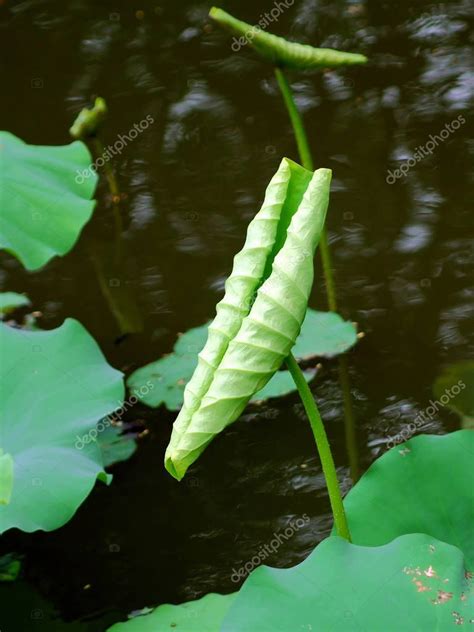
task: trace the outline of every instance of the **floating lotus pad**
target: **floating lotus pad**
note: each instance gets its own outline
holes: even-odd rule
[[[87,148],[80,140],[64,146],[41,146],[29,145],[8,132],[0,132],[0,248],[8,251],[18,258],[27,269],[34,270],[43,266],[54,256],[66,254],[74,245],[82,229],[92,215],[95,201],[91,201],[97,182],[97,176],[93,170],[89,170],[87,178],[77,176],[91,166],[92,158]]]
[[[164,604],[155,609],[151,613],[135,617],[127,622],[114,624],[107,632],[174,632],[219,632],[223,619],[233,602],[237,594],[222,595],[211,593],[202,598],[179,605]]]
[[[128,460],[137,450],[137,445],[134,434],[128,433],[124,434],[119,426],[114,425],[110,425],[98,435],[97,439],[101,450],[104,467],[109,467],[117,463]]]
[[[122,374],[108,365],[96,343],[78,321],[67,319],[59,329],[48,331],[27,331],[0,324],[0,455],[0,496],[4,504],[0,505],[0,534],[13,527],[29,532],[40,529],[48,531],[59,527],[67,522],[90,492],[97,478],[106,481],[100,448],[96,441],[98,421],[123,403],[124,389]]]
[[[183,403],[183,395],[185,386],[192,376],[198,362],[198,354],[206,344],[209,322],[204,325],[191,329],[178,338],[172,353],[133,372],[128,379],[127,384],[132,392],[139,391],[141,387],[149,383],[154,386],[144,396],[140,396],[143,403],[151,407],[157,407],[163,404],[171,411],[179,410]],[[346,351],[357,342],[357,333],[354,325],[333,312],[318,312],[308,308],[299,336],[293,349],[293,354],[300,360],[308,360],[312,358],[332,357]],[[259,401],[288,394],[295,391],[296,387],[289,371],[284,370],[276,372],[266,386],[253,397],[251,401]],[[314,368],[304,371],[307,382],[315,376]]]

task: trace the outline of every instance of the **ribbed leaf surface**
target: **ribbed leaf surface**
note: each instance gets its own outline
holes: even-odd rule
[[[284,158],[280,167],[268,186],[262,208],[249,225],[246,242],[235,258],[233,270],[225,285],[225,296],[218,305],[216,317],[209,327],[208,341],[200,354],[197,368],[185,390],[183,407],[175,423],[165,459],[166,467],[172,475],[179,479],[183,477],[189,465],[195,461],[212,439],[228,425],[237,419],[252,396],[266,384],[288,355],[299,333],[305,314],[313,280],[313,257],[323,226],[328,203],[331,171],[319,168],[314,174]]]

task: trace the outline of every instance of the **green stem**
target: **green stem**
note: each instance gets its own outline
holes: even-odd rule
[[[314,165],[303,121],[295,103],[292,91],[283,70],[277,67],[274,72],[292,125],[302,165],[309,170],[314,171]],[[358,466],[358,458],[355,433],[355,423],[350,390],[350,381],[346,359],[341,356],[339,360],[339,375],[344,401],[346,445],[349,457],[351,476],[354,484],[359,477]],[[327,302],[330,311],[337,312],[337,302],[330,250],[326,229],[324,229],[320,237],[319,248],[326,288]],[[311,408],[319,422],[322,431],[317,435],[309,410],[305,407],[310,419],[319,452],[326,450],[329,454],[330,461],[328,466],[329,470],[334,472],[333,477],[337,489],[333,493],[334,498],[338,498],[343,517],[341,528],[345,528],[348,532],[333,463],[327,438],[318,410],[304,379],[301,375],[303,383],[299,389],[303,400],[302,388],[308,391],[312,404]],[[302,373],[295,361],[296,368],[292,373],[296,383],[296,374]],[[336,523],[336,513],[334,508],[333,501],[331,502]],[[319,445],[319,437],[322,437],[322,450]],[[326,475],[327,484],[329,490],[329,479]]]
[[[314,170],[313,161],[302,118],[296,106],[291,88],[282,69],[277,67],[275,70],[276,78],[284,100],[293,128],[300,157],[303,166],[310,171]]]
[[[314,170],[313,160],[302,118],[296,106],[291,88],[282,69],[277,67],[275,70],[276,78],[288,112],[294,132],[301,162],[304,167],[310,171]],[[319,251],[321,256],[323,272],[325,280],[328,305],[330,311],[337,311],[337,303],[334,277],[331,262],[330,252],[326,229],[322,230],[319,246]]]
[[[320,458],[328,492],[337,535],[351,542],[350,534],[344,509],[334,462],[329,443],[323,423],[317,406],[310,389],[296,360],[291,353],[286,360],[286,363],[298,390],[311,426]]]

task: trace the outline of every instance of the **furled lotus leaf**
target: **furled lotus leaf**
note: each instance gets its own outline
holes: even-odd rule
[[[100,431],[99,421],[122,404],[124,392],[123,375],[108,365],[96,343],[79,322],[68,318],[58,329],[47,331],[27,331],[0,323],[0,534],[14,527],[29,532],[41,529],[47,531],[60,527],[68,521],[91,491],[97,479],[107,480],[103,467],[101,451],[96,439]]]
[[[234,601],[237,593],[225,595],[210,593],[199,599],[177,605],[163,604],[147,614],[134,617],[127,622],[118,623],[109,628],[109,632],[161,632],[176,630],[176,632],[219,632],[225,615]]]
[[[268,186],[262,208],[250,223],[244,248],[236,255],[232,272],[225,285],[225,296],[216,307],[217,314],[210,326],[207,343],[199,355],[198,365],[185,390],[183,407],[175,423],[165,458],[166,469],[176,478],[181,479],[189,466],[196,460],[213,438],[238,417],[254,394],[264,387],[289,354],[299,333],[306,311],[313,280],[313,257],[324,223],[329,197],[331,170],[320,169],[313,173],[284,158],[277,172]]]
[[[461,430],[443,436],[421,435],[393,448],[375,461],[344,499],[344,505],[353,542],[362,545],[375,546],[385,544],[401,535],[411,533],[427,533],[462,550],[472,570],[474,566],[474,540],[473,536],[474,516],[474,432],[470,430]]]
[[[410,534],[398,538],[385,546],[375,547],[364,547],[352,544],[338,537],[332,537],[325,540],[301,563],[289,569],[276,569],[263,566],[253,571],[240,590],[223,622],[221,632],[291,632],[310,630],[317,632],[398,632],[447,631],[468,626],[474,615],[473,606],[474,601],[472,575],[467,573],[462,552],[457,548],[424,534]]]
[[[90,167],[92,160],[87,148],[80,140],[64,146],[41,146],[29,145],[8,132],[0,132],[0,249],[4,249],[16,256],[27,269],[32,270],[42,267],[55,255],[64,255],[73,247],[83,227],[91,217],[96,202],[91,201],[98,177]],[[87,169],[87,178],[81,174]]]
[[[235,45],[239,47],[249,44],[266,59],[278,66],[298,69],[325,68],[367,63],[367,58],[363,55],[359,54],[342,52],[334,49],[319,48],[288,41],[283,38],[264,31],[257,25],[252,25],[237,19],[219,8],[213,7],[210,11],[209,16],[240,39],[234,39]]]

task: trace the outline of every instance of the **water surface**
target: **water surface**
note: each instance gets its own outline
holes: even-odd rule
[[[1,287],[28,294],[45,328],[58,327],[66,317],[78,318],[97,340],[111,364],[127,373],[171,350],[178,334],[211,318],[247,226],[262,201],[264,189],[283,156],[297,157],[293,136],[270,68],[248,50],[231,51],[231,38],[206,20],[210,3],[190,0],[130,3],[123,0],[28,0],[5,2],[0,6],[3,96],[0,105],[2,126],[31,144],[69,143],[68,129],[77,112],[98,94],[107,99],[110,113],[103,140],[112,144],[149,114],[155,121],[113,161],[125,196],[124,265],[119,270],[106,266],[103,276],[107,285],[124,289],[144,330],[123,339],[100,287],[95,260],[109,261],[113,242],[113,217],[104,184],[98,194],[102,201],[76,247],[68,256],[52,261],[42,271],[27,273],[13,257],[1,255]],[[471,210],[472,194],[472,124],[468,114],[474,90],[469,35],[472,18],[468,1],[424,2],[297,0],[273,26],[273,30],[304,42],[365,53],[371,60],[368,66],[322,73],[292,73],[290,77],[307,126],[316,164],[333,169],[333,186],[328,220],[341,312],[366,334],[348,358],[357,424],[357,445],[362,471],[384,450],[387,442],[429,405],[432,383],[444,366],[472,356]],[[71,630],[100,631],[140,607],[195,598],[210,591],[227,592],[237,589],[231,575],[292,520],[308,515],[308,521],[265,562],[284,567],[302,560],[331,529],[329,506],[310,431],[296,396],[248,409],[241,419],[212,444],[180,485],[163,470],[162,461],[174,414],[135,406],[127,420],[147,433],[131,461],[115,467],[112,487],[97,486],[69,524],[50,534],[9,533],[0,540],[0,552],[17,551],[25,554],[23,580],[0,589],[2,632]],[[337,362],[325,362],[314,386],[345,488],[350,486]],[[466,121],[400,178],[389,184],[387,176],[460,115]],[[253,23],[274,5],[267,0],[227,2],[224,8]],[[459,421],[444,409],[420,428],[420,432],[441,433],[458,428]],[[318,267],[310,307],[325,309],[324,289]]]

